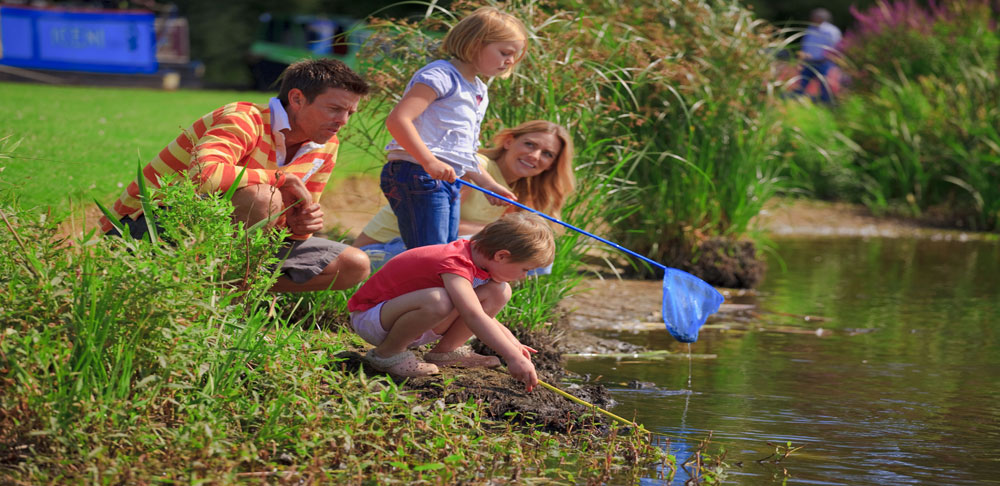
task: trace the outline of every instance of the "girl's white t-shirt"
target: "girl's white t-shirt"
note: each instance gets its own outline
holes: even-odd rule
[[[486,85],[478,77],[472,82],[466,80],[452,63],[446,60],[437,60],[418,70],[408,83],[407,92],[417,83],[429,86],[438,96],[414,121],[414,125],[422,141],[437,158],[453,167],[458,177],[462,177],[466,171],[479,172],[476,154],[479,147],[480,128],[489,102]],[[393,139],[386,147],[389,160],[405,160],[416,163],[416,159],[408,153]]]

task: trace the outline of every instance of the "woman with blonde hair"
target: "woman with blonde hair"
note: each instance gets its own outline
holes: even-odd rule
[[[574,180],[572,162],[574,151],[572,140],[565,127],[545,120],[533,120],[498,132],[493,138],[491,146],[480,150],[479,156],[481,169],[488,173],[499,183],[506,186],[516,195],[519,202],[545,213],[557,215],[574,187]],[[394,214],[387,204],[372,219],[352,244],[369,254],[373,272],[389,259],[405,250]],[[481,192],[463,187],[459,235],[472,235],[505,213],[519,210],[511,206],[491,204]]]

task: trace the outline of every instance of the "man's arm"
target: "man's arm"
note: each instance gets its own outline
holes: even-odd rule
[[[239,165],[256,147],[262,134],[264,124],[259,120],[259,116],[246,111],[234,111],[234,112],[203,118],[200,124],[212,123],[200,134],[189,134],[191,145],[185,149],[190,151],[192,158],[188,174],[198,185],[198,190],[205,193],[226,191],[235,184],[240,188],[258,184],[281,185],[280,176],[277,171],[265,169],[255,169],[247,168],[243,176],[237,183],[236,179],[244,168]]]

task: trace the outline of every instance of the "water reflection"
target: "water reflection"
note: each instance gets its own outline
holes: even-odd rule
[[[786,484],[980,484],[1000,478],[1000,347],[998,338],[1000,317],[1000,250],[995,242],[965,242],[904,239],[779,240],[778,254],[786,269],[776,260],[769,262],[771,270],[756,297],[733,298],[731,302],[755,305],[758,318],[704,330],[691,352],[718,358],[693,360],[690,369],[686,360],[572,360],[568,368],[611,384],[619,415],[636,418],[648,428],[672,437],[671,449],[681,461],[688,457],[709,431],[730,452],[726,462],[742,461],[743,468],[732,468],[726,484],[781,483],[785,478],[782,466],[791,474]],[[673,341],[664,330],[637,334],[617,333],[615,337],[654,348],[687,352],[686,346]],[[779,465],[755,462],[775,451],[765,443],[787,443],[806,446]],[[655,382],[656,388],[635,390],[617,384],[634,380]],[[659,299],[657,286],[652,283],[649,298]],[[681,472],[674,484],[682,484],[687,477]],[[823,317],[805,321],[805,315]]]

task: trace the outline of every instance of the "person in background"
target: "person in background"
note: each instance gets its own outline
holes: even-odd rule
[[[287,228],[291,234],[278,256],[283,259],[280,276],[271,290],[285,292],[351,288],[369,276],[370,263],[365,252],[312,234],[323,229],[323,214],[318,202],[336,162],[339,144],[336,134],[357,110],[361,97],[369,92],[369,84],[342,62],[330,59],[315,59],[293,63],[282,74],[279,94],[266,104],[236,102],[225,105],[198,119],[157,155],[142,171],[147,187],[160,187],[160,177],[170,174],[183,174],[192,179],[202,193],[224,193],[235,184],[237,188],[233,195],[234,219],[248,227],[291,208],[268,225],[272,228]],[[133,238],[142,238],[147,230],[147,221],[140,204],[137,181],[132,181],[111,208]],[[106,216],[101,218],[101,230],[110,235],[118,235],[119,231]]]
[[[514,198],[514,194],[499,184],[487,173],[480,171],[476,156],[481,124],[489,101],[486,84],[479,77],[507,76],[526,53],[527,32],[520,20],[493,7],[481,7],[457,23],[444,38],[442,49],[451,58],[434,61],[418,70],[410,80],[402,98],[387,117],[386,126],[393,139],[387,147],[388,159],[381,173],[380,185],[397,219],[401,236],[407,248],[452,242],[458,237],[460,201],[457,178],[463,177],[504,197]]]
[[[814,79],[818,79],[820,86],[820,100],[829,104],[832,100],[831,90],[826,76],[835,65],[832,56],[841,40],[842,36],[840,29],[831,23],[832,17],[829,11],[823,8],[817,8],[812,11],[810,15],[811,24],[807,29],[802,40],[802,47],[798,55],[803,64],[800,73],[799,84],[795,91],[798,95],[804,94],[810,82]]]
[[[367,352],[364,359],[375,369],[404,377],[418,377],[439,373],[439,366],[492,367],[502,364],[497,357],[478,354],[465,344],[473,335],[503,358],[511,376],[525,384],[529,392],[539,381],[530,357],[536,350],[524,345],[495,317],[510,299],[512,290],[508,282],[523,279],[529,270],[552,263],[555,247],[551,230],[542,218],[532,213],[520,212],[506,215],[487,225],[469,240],[461,239],[446,244],[423,246],[403,252],[368,279],[348,301],[352,327],[357,334],[375,347]],[[408,349],[430,343],[436,343],[420,360]]]
[[[574,186],[572,161],[574,152],[572,140],[564,126],[543,120],[533,120],[500,131],[493,138],[492,145],[479,153],[480,167],[516,195],[519,202],[547,214],[558,214]],[[400,235],[395,216],[389,206],[385,205],[369,222],[352,244],[369,254],[373,272],[390,259],[407,249]],[[459,235],[472,235],[507,212],[519,210],[511,206],[494,206],[481,191],[462,187],[459,231]]]

